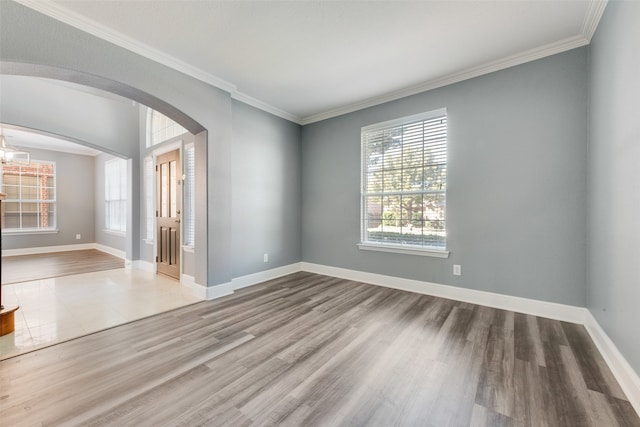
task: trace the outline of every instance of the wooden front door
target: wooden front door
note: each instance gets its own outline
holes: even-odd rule
[[[157,156],[156,169],[158,194],[156,211],[157,221],[157,246],[158,250],[157,261],[157,272],[178,279],[180,278],[180,226],[182,195],[181,189],[182,179],[179,157],[179,149]]]

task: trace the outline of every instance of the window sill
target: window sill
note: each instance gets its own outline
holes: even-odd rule
[[[126,236],[126,232],[112,230],[108,229],[104,229],[103,231],[104,233],[120,237],[124,237]]]
[[[378,245],[370,243],[360,243],[357,245],[361,251],[362,250],[385,252],[404,254],[423,256],[442,258],[448,258],[450,252],[446,250],[419,248],[413,248],[405,246],[385,245]]]
[[[189,253],[195,253],[195,250],[194,246],[190,245],[183,245],[182,248],[184,252]]]
[[[6,229],[1,231],[3,235],[27,235],[50,234],[54,234],[59,233],[59,229],[23,229],[25,230],[17,229]]]

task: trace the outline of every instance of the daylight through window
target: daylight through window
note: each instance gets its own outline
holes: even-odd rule
[[[4,164],[0,165],[2,180],[0,188],[7,195],[3,205],[5,216],[5,230],[53,230],[56,226],[56,203],[55,162],[33,161],[27,164]]]
[[[425,249],[446,250],[446,190],[447,162],[446,150],[447,142],[447,119],[445,109],[370,126],[362,129],[363,184],[361,201],[362,213],[362,242],[367,244]]]

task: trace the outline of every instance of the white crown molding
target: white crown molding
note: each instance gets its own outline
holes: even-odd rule
[[[608,0],[593,0],[589,2],[581,30],[581,34],[537,48],[442,77],[430,80],[417,85],[327,111],[302,118],[278,108],[238,91],[235,85],[189,64],[181,60],[67,9],[52,2],[43,2],[36,0],[14,0],[18,3],[107,41],[230,93],[233,98],[274,115],[301,125],[305,125],[381,104],[497,71],[589,44],[605,9]]]
[[[303,118],[300,124],[304,125],[324,120],[378,105],[442,87],[525,63],[587,45],[589,41],[580,35],[546,45],[513,55],[459,72],[435,79],[410,87],[359,102]]]
[[[243,93],[238,91],[231,93],[232,98],[251,106],[287,120],[297,124],[302,124],[302,118],[296,115],[287,112]]]
[[[581,32],[582,36],[590,43],[593,36],[601,19],[607,4],[609,0],[595,0],[589,2],[587,12],[583,24]]]
[[[229,82],[181,60],[90,19],[65,8],[55,3],[35,0],[15,0],[16,2],[59,21],[156,62],[230,93],[232,97],[243,102],[279,117],[300,124],[300,117],[289,113],[240,92],[235,85]]]

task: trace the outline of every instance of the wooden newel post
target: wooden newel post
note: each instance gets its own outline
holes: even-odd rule
[[[18,306],[5,308],[2,302],[2,285],[1,281],[2,263],[1,251],[2,245],[2,235],[1,231],[4,227],[4,212],[3,201],[6,196],[4,193],[0,193],[0,336],[7,335],[15,330],[15,323],[14,312],[19,308]]]

